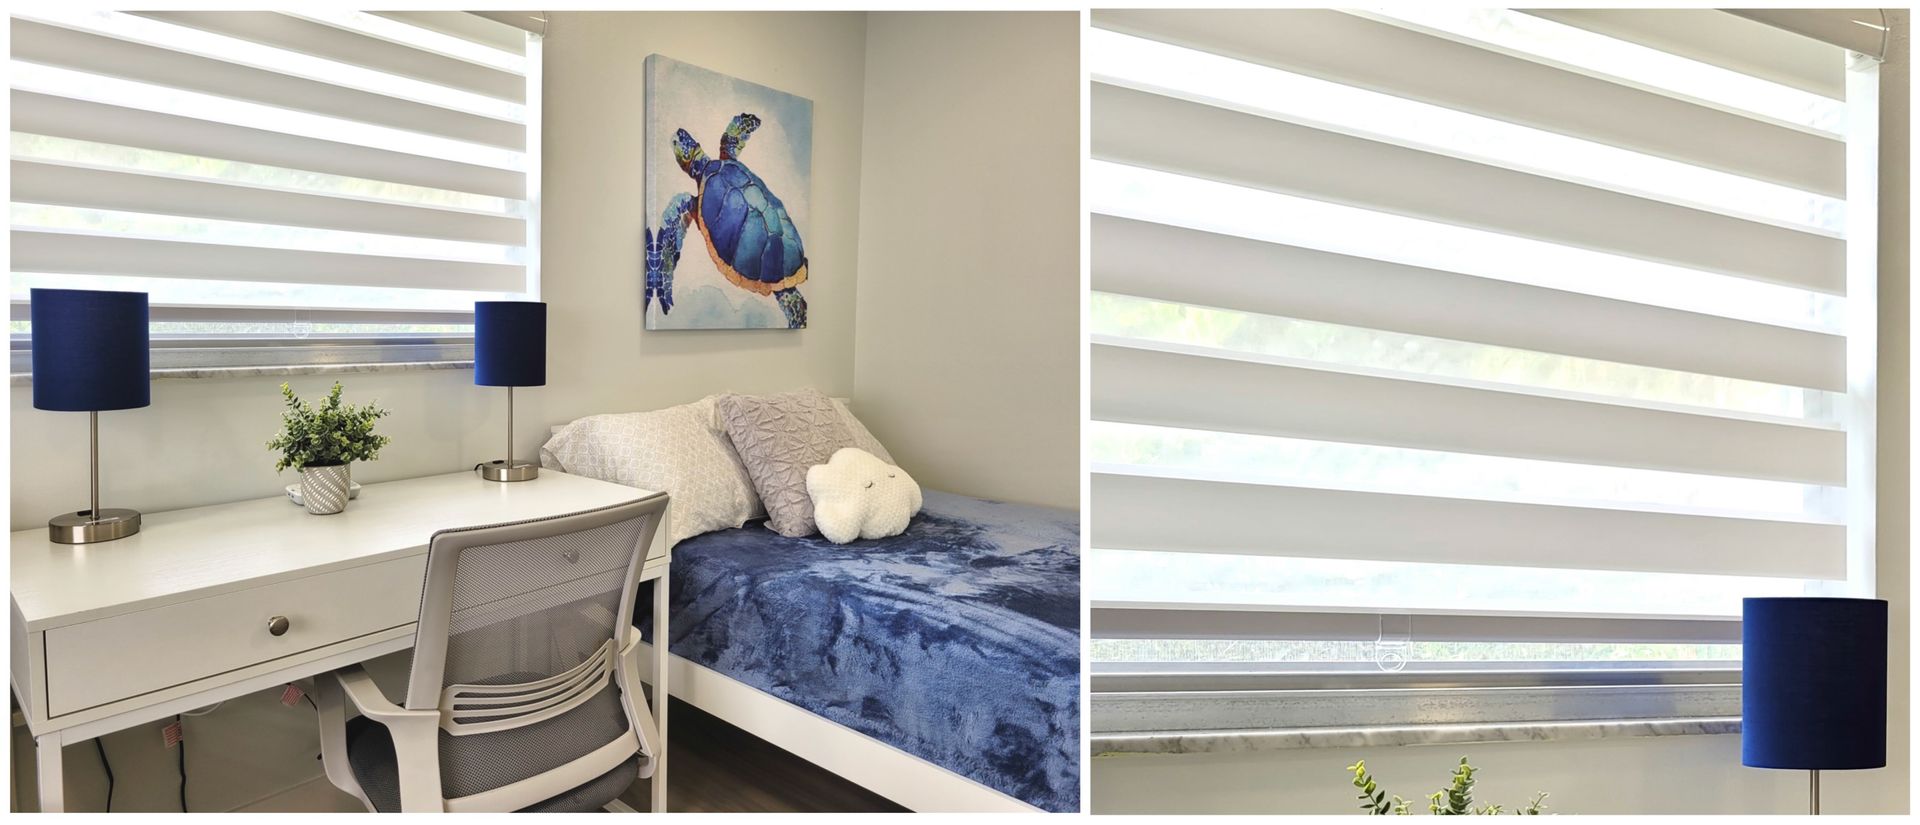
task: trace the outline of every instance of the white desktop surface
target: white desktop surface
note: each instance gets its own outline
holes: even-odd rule
[[[342,514],[313,516],[284,496],[144,515],[141,532],[121,540],[89,545],[63,545],[50,541],[45,527],[11,533],[10,587],[13,604],[29,632],[150,608],[425,552],[433,534],[440,530],[505,523],[615,505],[649,495],[646,491],[544,469],[536,480],[510,483],[490,482],[469,471],[368,485]]]

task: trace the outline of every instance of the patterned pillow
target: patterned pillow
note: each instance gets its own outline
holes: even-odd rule
[[[590,416],[560,427],[542,449],[542,464],[569,473],[635,487],[668,492],[670,500],[666,530],[669,544],[710,531],[738,527],[757,515],[759,504],[746,471],[724,435],[711,428],[715,399],[710,397],[700,401],[654,411]]]
[[[816,390],[809,389],[763,396],[723,395],[715,403],[727,433],[769,515],[768,527],[783,536],[802,537],[815,533],[813,506],[806,489],[806,473],[812,466],[826,463],[837,450],[856,445],[851,431],[830,399]]]

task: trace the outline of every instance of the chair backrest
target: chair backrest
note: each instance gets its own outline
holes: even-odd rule
[[[432,540],[405,707],[441,711],[440,752],[443,796],[452,799],[499,788],[570,763],[632,731],[631,705],[616,686],[621,651],[635,631],[629,618],[639,575],[666,504],[666,495],[659,494],[627,504],[553,518],[436,533]]]

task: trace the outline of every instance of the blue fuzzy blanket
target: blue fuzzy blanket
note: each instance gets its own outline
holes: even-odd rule
[[[924,508],[902,536],[835,545],[818,536],[785,539],[756,523],[693,537],[673,548],[670,652],[1048,811],[1079,810],[1079,527],[1075,513],[926,491]],[[650,639],[650,610],[635,611]]]

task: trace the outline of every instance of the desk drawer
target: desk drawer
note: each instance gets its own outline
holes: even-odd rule
[[[57,716],[332,644],[417,620],[426,556],[420,555],[287,581],[46,631],[48,715]],[[267,626],[274,616],[285,616],[290,623],[284,635],[272,636]]]

